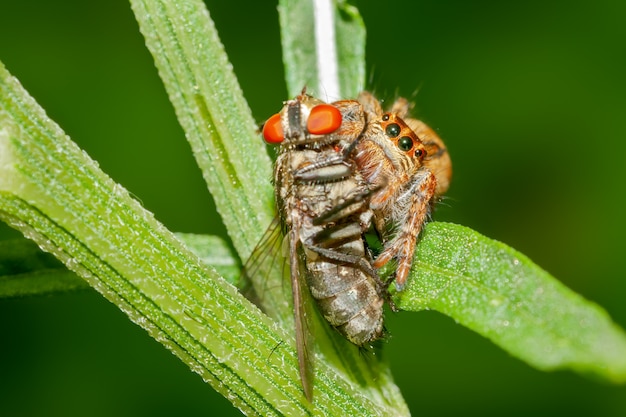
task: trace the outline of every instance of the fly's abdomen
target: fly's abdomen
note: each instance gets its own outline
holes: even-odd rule
[[[309,249],[305,249],[307,275],[307,283],[321,313],[325,319],[349,340],[353,343],[361,346],[381,337],[383,328],[383,309],[384,299],[380,296],[381,288],[380,281],[374,271],[362,271],[359,265],[350,259],[361,259],[365,264],[369,264],[369,257],[365,250],[360,230],[356,235],[350,236],[340,235],[342,239],[334,241],[332,239],[318,243],[331,247],[332,252],[337,258],[346,257],[343,261],[325,256],[320,256]],[[339,228],[340,230],[361,229],[356,221],[359,217],[354,214],[346,218],[355,223]]]
[[[380,338],[383,328],[383,299],[379,294],[376,284],[373,279],[354,267],[339,266],[324,262],[314,262],[309,262],[309,270],[308,283],[312,294],[315,299],[324,318],[349,340],[353,343],[361,346],[376,339]],[[327,268],[333,272],[313,271],[320,267]]]

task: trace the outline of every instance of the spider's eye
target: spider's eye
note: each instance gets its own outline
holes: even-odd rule
[[[388,121],[390,117],[389,114],[385,114],[382,116],[382,120],[384,121]]]
[[[426,153],[425,151],[421,149],[417,149],[415,152],[415,157],[420,158],[424,157]]]
[[[390,137],[397,137],[399,134],[401,130],[399,125],[395,123],[392,123],[387,126],[385,130],[387,135]]]
[[[398,147],[403,151],[409,151],[413,146],[413,141],[410,137],[406,136],[402,136],[398,141]]]

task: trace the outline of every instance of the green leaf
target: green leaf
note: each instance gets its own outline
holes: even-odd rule
[[[79,290],[89,288],[88,283],[69,270],[59,261],[51,255],[43,252],[35,243],[24,239],[15,239],[0,242],[0,298],[6,298],[38,295]]]
[[[34,242],[23,239],[16,239],[0,242],[0,298],[5,298],[40,295],[80,290],[84,290],[90,288],[86,281],[67,269],[60,261],[50,254],[43,252]],[[219,275],[235,286],[243,285],[240,278],[241,268],[238,260],[224,240],[216,236],[181,233],[175,234],[205,265],[214,267]]]
[[[222,238],[212,235],[204,235],[188,233],[175,233],[176,237],[182,241],[205,265],[215,268],[219,275],[232,284],[241,289],[244,284],[241,282],[241,273],[242,267],[237,257],[228,245]]]
[[[271,162],[248,107],[206,8],[201,1],[153,1],[131,0],[131,5],[143,35],[187,139],[239,257],[245,262],[274,217],[273,195]],[[289,322],[293,314],[281,295],[272,296],[271,292],[261,301],[265,312],[282,323]],[[274,264],[262,277],[251,282],[256,293],[263,294],[266,288],[281,288],[283,279],[279,264]]]
[[[201,1],[145,0],[131,0],[131,5],[165,87],[216,205],[236,249],[243,260],[247,258],[274,216],[271,182],[271,163],[248,106],[245,100],[206,7]]]
[[[433,309],[451,317],[463,325],[488,338],[513,355],[542,370],[567,368],[586,373],[591,373],[614,382],[626,382],[626,333],[614,323],[602,308],[573,292],[530,261],[527,257],[499,242],[487,238],[465,227],[442,223],[431,223],[427,227],[419,244],[410,281],[405,290],[395,295],[394,300],[399,309],[411,311]]]
[[[280,0],[278,5],[280,19],[283,56],[287,86],[290,97],[294,97],[306,86],[308,92],[320,98],[327,97],[329,102],[342,98],[355,98],[365,87],[365,27],[357,9],[346,1],[316,0]]]

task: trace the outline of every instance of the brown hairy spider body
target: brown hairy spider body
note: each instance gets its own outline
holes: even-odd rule
[[[368,92],[362,92],[358,100],[366,111],[368,123],[366,130],[358,144],[355,159],[363,176],[372,188],[381,188],[370,198],[370,207],[374,213],[373,223],[383,245],[383,249],[372,265],[378,269],[394,259],[398,262],[395,278],[396,288],[400,291],[405,285],[410,271],[417,238],[430,213],[433,204],[448,188],[452,172],[450,159],[443,141],[425,124],[417,119],[405,118],[408,114],[409,104],[406,99],[400,98],[395,102],[389,112],[383,112],[379,102]]]

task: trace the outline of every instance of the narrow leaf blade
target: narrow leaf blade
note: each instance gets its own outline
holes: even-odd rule
[[[308,91],[318,97],[333,101],[338,99],[355,97],[364,89],[365,75],[365,27],[357,9],[345,1],[317,0],[280,0],[279,5],[283,56],[287,86],[290,97],[296,96],[306,85]],[[336,68],[336,80],[327,80],[323,75],[328,66]],[[320,34],[334,33],[334,37],[328,40],[320,40]],[[318,12],[326,7],[330,8],[330,15]],[[336,87],[331,84],[337,83]]]
[[[245,283],[241,282],[241,264],[238,258],[225,241],[218,236],[187,233],[175,233],[176,237],[182,241],[204,264],[215,269],[221,277],[241,289]]]
[[[197,0],[184,1],[164,0],[159,1],[131,0],[131,5],[165,87],[219,212],[238,253],[245,261],[274,216],[271,180],[271,163],[250,111],[204,2]]]
[[[90,288],[87,282],[68,269],[58,260],[48,253],[42,251],[34,242],[24,239],[13,240],[0,242],[0,298],[6,298],[43,295],[81,290]],[[217,236],[182,233],[175,234],[206,266],[214,268],[219,274],[230,283],[241,288],[242,283],[240,274],[241,268],[238,260],[224,240]]]
[[[488,338],[511,354],[540,369],[549,370],[566,368],[586,373],[592,373],[614,382],[626,382],[626,334],[610,318],[602,308],[573,292],[530,261],[527,257],[499,242],[487,238],[465,227],[442,223],[431,223],[427,227],[417,251],[411,281],[405,290],[395,295],[396,304],[401,309],[411,311],[434,309],[453,318],[463,325]]]
[[[7,241],[0,242],[0,298],[11,298],[74,291],[90,288],[87,282],[68,270],[64,265],[51,255],[43,252],[34,242],[24,239],[15,239]]]
[[[272,173],[270,160],[221,42],[204,3],[198,0],[185,1],[167,0],[131,0],[131,4],[140,28],[183,129],[235,249],[243,263],[247,260],[273,219],[275,212],[273,201]],[[268,315],[282,323],[290,323],[293,313],[283,298],[267,296],[261,300],[264,310]],[[256,294],[263,294],[265,288],[282,288],[281,268],[275,268],[274,274],[250,278]]]

